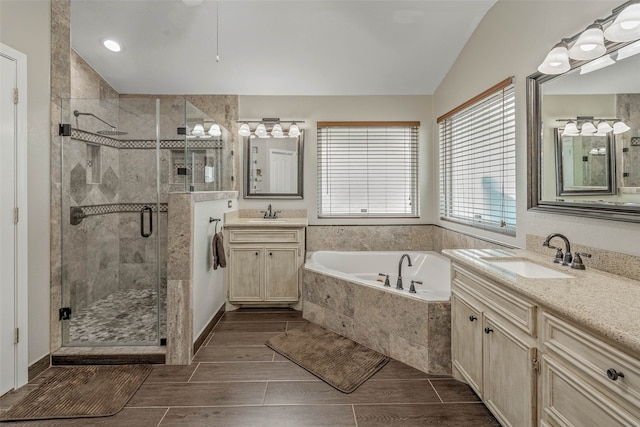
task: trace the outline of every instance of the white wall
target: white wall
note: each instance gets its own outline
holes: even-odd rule
[[[28,129],[27,167],[28,171],[28,219],[28,268],[29,352],[29,365],[49,353],[49,295],[50,291],[49,252],[50,245],[49,184],[50,108],[50,2],[46,0],[0,0],[0,42],[27,55]]]
[[[224,212],[230,212],[238,209],[237,199],[232,200],[232,208],[228,208],[228,199],[194,203],[194,222],[193,229],[194,235],[193,242],[194,246],[193,251],[194,256],[193,273],[193,341],[197,339],[217,312],[225,304],[224,287],[224,276],[226,269],[219,268],[215,270],[212,268],[211,241],[216,228],[215,223],[208,222],[210,217],[222,219],[218,224],[218,231],[222,230],[223,224]]]
[[[434,201],[430,189],[436,187],[433,181],[433,172],[428,167],[430,163],[427,158],[433,132],[433,117],[431,96],[418,96],[239,96],[239,119],[244,120],[258,120],[264,117],[278,117],[284,120],[296,119],[306,121],[299,126],[305,131],[304,168],[304,200],[273,200],[240,199],[240,209],[266,209],[267,203],[272,203],[275,209],[308,209],[309,224],[315,225],[340,224],[406,224],[431,223],[434,219],[431,207]],[[419,168],[421,215],[419,219],[371,219],[367,220],[345,219],[318,219],[316,207],[317,186],[316,181],[317,129],[315,124],[319,121],[420,121],[419,144]],[[241,192],[245,181],[242,175],[240,184]],[[243,162],[240,170],[244,170]]]
[[[552,232],[562,232],[573,242],[634,255],[640,255],[640,226],[637,224],[531,212],[526,211],[527,178],[526,103],[526,76],[532,74],[548,52],[562,38],[571,36],[582,30],[596,19],[608,16],[622,1],[517,1],[499,0],[487,14],[476,30],[434,95],[434,117],[439,116],[505,78],[512,75],[516,77],[516,110],[517,184],[517,208],[518,222],[517,237],[513,239],[487,233],[473,232],[480,235],[487,235],[500,241],[524,247],[526,234],[545,235]],[[467,229],[442,221],[441,226],[462,231]]]

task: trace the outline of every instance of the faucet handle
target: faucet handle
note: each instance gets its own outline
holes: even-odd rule
[[[552,246],[548,246],[551,248],[556,249],[556,253],[553,259],[554,264],[555,263],[562,264],[564,259],[564,255],[562,249],[557,247]]]
[[[384,277],[385,277],[384,286],[386,287],[390,287],[389,275],[384,273],[380,273],[377,275]]]
[[[281,211],[283,210],[277,210],[273,212],[273,216],[272,217],[273,219],[277,219],[278,218],[278,214],[283,212]]]
[[[584,257],[590,258],[592,255],[588,253],[582,252],[575,252],[574,257],[570,265],[570,268],[574,269],[585,270],[585,267],[582,261],[581,256],[586,256]]]
[[[411,280],[411,284],[410,286],[409,293],[416,293],[415,284],[424,284],[422,283],[424,282],[420,281]]]

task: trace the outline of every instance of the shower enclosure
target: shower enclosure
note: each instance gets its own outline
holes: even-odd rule
[[[232,164],[229,133],[200,110],[180,97],[120,97],[107,99],[66,99],[61,101],[62,113],[60,131],[63,135],[61,200],[62,206],[61,230],[62,236],[62,307],[58,310],[62,328],[63,346],[92,346],[163,345],[166,332],[167,234],[167,194],[174,191],[213,191],[231,188],[231,173],[223,166]]]

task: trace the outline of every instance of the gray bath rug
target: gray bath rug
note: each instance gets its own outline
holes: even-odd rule
[[[102,366],[53,367],[54,373],[23,399],[0,415],[0,422],[9,421],[34,420],[68,418],[100,417],[114,415],[119,412],[130,399],[150,373],[153,368],[149,365],[118,365]]]
[[[273,337],[267,341],[266,345],[329,384],[341,392],[350,393],[354,391],[380,369],[389,362],[389,358],[375,351],[312,323],[302,326]]]

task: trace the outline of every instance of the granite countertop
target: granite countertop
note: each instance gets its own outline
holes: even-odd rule
[[[308,218],[280,218],[276,219],[250,218],[243,217],[241,218],[236,217],[232,218],[227,218],[225,222],[225,227],[229,228],[232,227],[243,227],[260,228],[265,227],[270,228],[274,228],[278,227],[283,228],[295,228],[306,227],[308,224]]]
[[[441,251],[454,262],[477,272],[497,283],[528,298],[542,307],[592,331],[632,354],[640,355],[640,281],[630,279],[590,268],[586,259],[586,270],[578,270],[552,263],[552,256],[546,257],[530,251],[522,250],[470,249],[450,249]],[[485,258],[520,257],[557,271],[573,276],[573,278],[527,278],[490,264]]]

